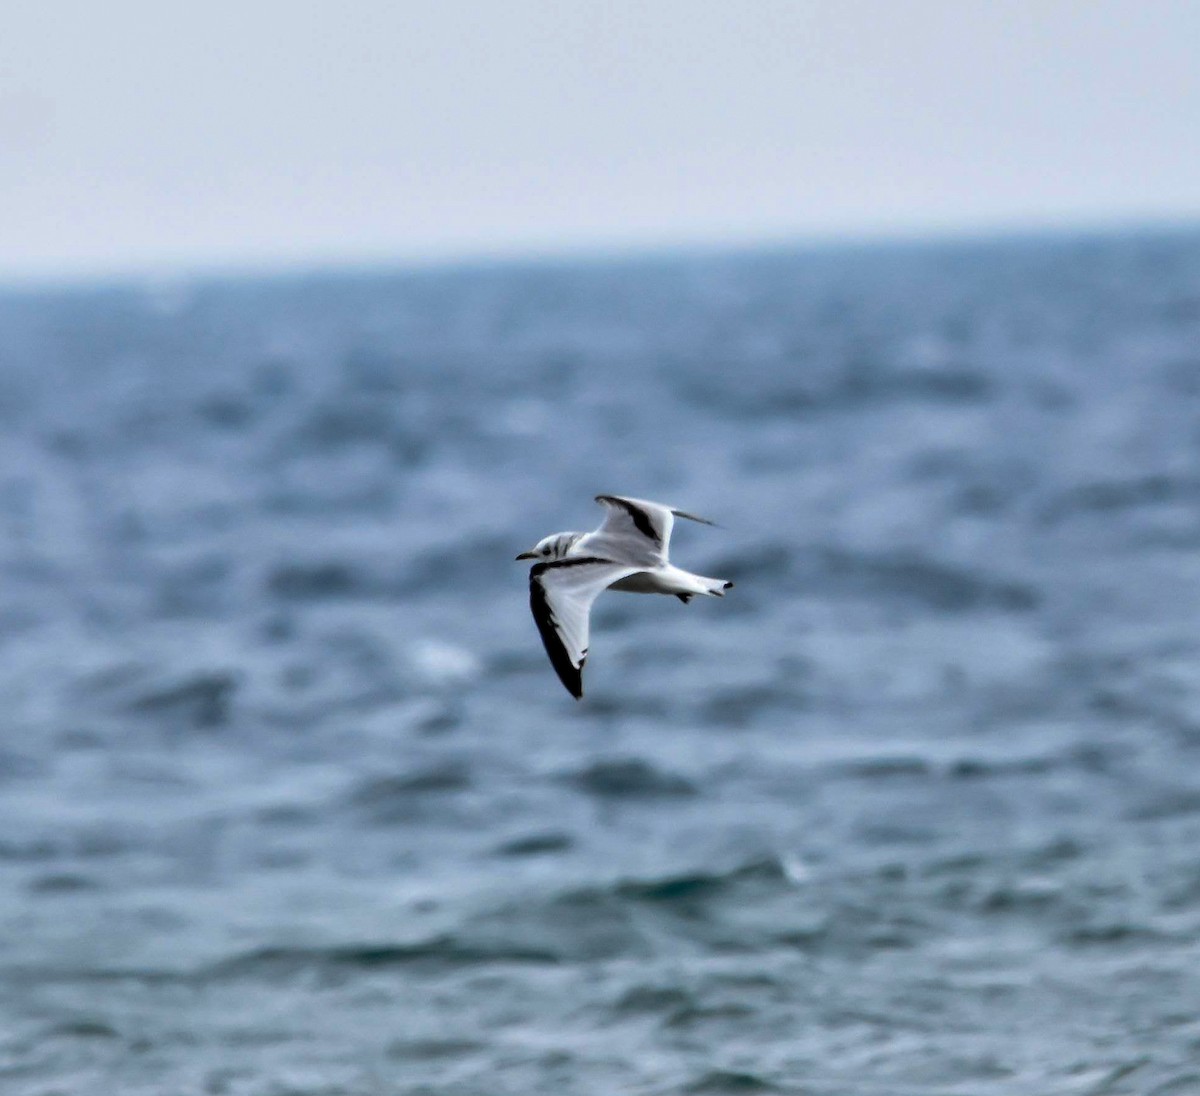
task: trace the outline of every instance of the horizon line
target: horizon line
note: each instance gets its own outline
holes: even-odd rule
[[[1200,214],[1181,215],[1131,215],[1126,217],[1063,219],[997,219],[972,223],[755,233],[733,235],[683,234],[653,238],[578,239],[560,244],[519,243],[424,249],[406,252],[400,247],[376,250],[348,248],[345,252],[203,259],[169,258],[109,264],[59,264],[22,271],[0,268],[0,293],[17,293],[109,287],[141,283],[176,283],[349,275],[394,274],[578,263],[601,264],[772,252],[820,252],[882,249],[893,247],[984,244],[1051,240],[1119,238],[1200,232]]]

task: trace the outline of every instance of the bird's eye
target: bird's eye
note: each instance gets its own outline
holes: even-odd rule
[[[542,549],[542,554],[545,555],[549,555],[550,553],[550,549],[551,548],[547,547]]]

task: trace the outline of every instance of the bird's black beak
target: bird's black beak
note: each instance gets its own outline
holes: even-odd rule
[[[515,560],[518,561],[537,558],[535,553],[531,551],[527,551],[520,554],[515,557]]]

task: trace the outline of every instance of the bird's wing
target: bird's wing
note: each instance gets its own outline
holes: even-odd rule
[[[641,568],[594,557],[578,557],[533,565],[530,572],[530,599],[531,611],[551,662],[561,681],[571,694],[578,699],[582,696],[582,669],[588,653],[590,608],[597,596],[612,583],[637,572]]]
[[[669,550],[669,544],[675,516],[711,525],[710,521],[665,505],[641,499],[611,495],[600,495],[595,498],[607,511],[604,522],[590,537],[595,546],[612,544],[611,555],[632,561],[665,561]]]

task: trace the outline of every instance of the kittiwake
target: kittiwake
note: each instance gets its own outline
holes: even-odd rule
[[[672,565],[668,559],[669,543],[675,516],[710,525],[715,523],[666,505],[630,497],[599,495],[595,499],[608,510],[602,525],[591,533],[565,532],[547,536],[515,559],[536,561],[530,572],[530,607],[549,658],[562,683],[577,700],[582,697],[582,670],[588,654],[590,608],[604,589],[674,595],[686,604],[696,595],[722,597],[733,582],[696,575]]]

